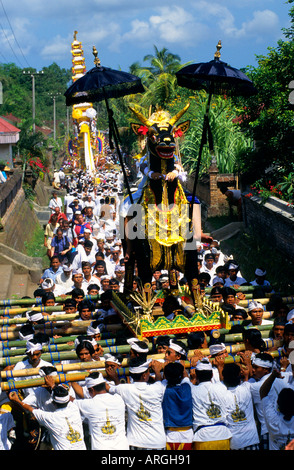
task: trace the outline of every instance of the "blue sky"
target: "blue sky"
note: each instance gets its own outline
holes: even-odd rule
[[[256,55],[267,54],[267,47],[276,46],[278,39],[282,37],[282,28],[289,25],[289,5],[283,0],[183,0],[176,2],[172,0],[150,0],[143,2],[132,0],[0,0],[0,31],[1,39],[0,62],[12,62],[21,67],[33,67],[38,70],[55,62],[61,67],[71,68],[71,47],[74,31],[78,31],[77,37],[82,43],[88,71],[93,65],[92,46],[96,46],[101,64],[115,69],[120,68],[127,71],[132,63],[138,61],[143,65],[143,56],[154,52],[154,44],[160,49],[164,47],[181,57],[182,63],[212,60],[218,41],[222,41],[221,59],[234,67],[239,68],[249,65],[257,65]]]

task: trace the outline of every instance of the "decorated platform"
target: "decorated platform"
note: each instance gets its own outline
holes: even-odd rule
[[[185,314],[187,311],[187,316],[183,314],[176,314],[172,321],[165,317],[160,307],[163,297],[162,292],[153,293],[153,291],[145,292],[143,289],[142,292],[133,292],[127,302],[124,296],[113,291],[111,304],[123,322],[129,329],[133,335],[140,339],[163,335],[183,334],[198,331],[203,331],[223,329],[229,328],[229,319],[228,314],[221,309],[218,303],[214,303],[205,297],[201,300],[196,308],[191,304],[185,304]],[[183,289],[174,294],[182,299],[187,297],[187,292]]]

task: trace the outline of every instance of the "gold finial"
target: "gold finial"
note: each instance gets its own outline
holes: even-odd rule
[[[220,39],[219,41],[216,47],[217,47],[217,51],[215,52],[214,57],[217,60],[219,60],[221,56],[220,51],[220,50],[222,47]]]
[[[77,37],[78,31],[74,31],[74,35],[73,38],[74,36],[74,41],[78,40],[77,39]]]
[[[95,66],[98,66],[96,67],[100,66],[100,59],[98,57],[98,53],[95,46],[93,46],[93,54],[95,58],[94,61]]]

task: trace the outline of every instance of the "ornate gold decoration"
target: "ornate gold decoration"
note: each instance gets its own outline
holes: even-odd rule
[[[210,402],[210,404],[206,412],[207,416],[212,419],[220,418],[221,416],[221,410],[219,406],[212,401],[210,394],[208,394]]]
[[[72,444],[78,442],[82,440],[81,435],[79,432],[74,430],[71,425],[67,417],[65,418],[69,428],[69,431],[66,436],[67,440],[69,440]]]
[[[140,421],[144,421],[144,422],[148,421],[152,421],[151,416],[148,410],[145,409],[143,404],[141,396],[139,396],[140,401],[140,405],[139,409],[136,414]]]
[[[152,315],[152,309],[158,297],[158,295],[151,289],[151,285],[149,284],[145,284],[143,290],[142,288],[137,292],[135,291],[130,294],[130,298],[136,302],[141,307],[143,312],[144,318],[147,318],[148,320],[153,319],[149,317]]]
[[[98,54],[97,50],[95,46],[93,46],[93,54],[95,58],[94,59],[94,65],[97,67],[99,67],[101,64],[99,57],[98,59]]]
[[[235,404],[236,405],[235,412],[234,410],[231,414],[231,416],[234,422],[245,421],[247,420],[246,413],[242,410],[240,408],[237,402],[236,396],[234,396]]]
[[[215,52],[214,57],[217,60],[219,60],[221,56],[221,55],[220,51],[222,47],[220,39],[219,41],[216,47],[217,47],[217,51]]]
[[[116,431],[116,426],[112,424],[111,423],[109,417],[108,409],[106,409],[106,423],[101,429],[101,430],[103,434],[111,435],[115,433]]]

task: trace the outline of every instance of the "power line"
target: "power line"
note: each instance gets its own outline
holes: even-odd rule
[[[15,35],[9,19],[3,4],[2,0],[0,0],[2,8],[6,17],[8,23],[12,32],[14,39],[20,51],[23,58],[28,66],[29,68],[30,66],[19,44]]]
[[[15,58],[16,58],[17,62],[19,62],[20,65],[23,69],[23,67],[16,54],[9,40],[1,23],[0,22],[0,26],[5,37]]]
[[[24,60],[28,66],[29,68],[30,66],[18,42],[11,24],[5,9],[3,4],[2,0],[0,0],[1,5],[8,23],[10,27],[12,34],[17,45]],[[2,30],[12,50],[15,57],[17,58],[15,53],[13,50],[9,40],[8,39],[6,35],[2,26],[1,24],[1,26]],[[20,62],[18,59],[17,60]]]

